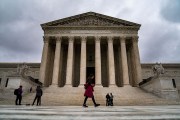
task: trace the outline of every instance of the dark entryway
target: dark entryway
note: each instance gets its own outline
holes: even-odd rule
[[[94,78],[95,79],[95,71],[95,67],[87,67],[86,72],[86,78],[88,78],[92,73],[94,76]],[[96,80],[93,80],[94,85],[95,83],[95,81]],[[86,82],[87,82],[87,81],[86,80]]]
[[[87,67],[86,72],[86,78],[91,74],[93,74],[95,77],[95,67]]]

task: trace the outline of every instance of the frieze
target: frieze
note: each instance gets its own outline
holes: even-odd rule
[[[44,32],[46,32],[48,30],[125,30],[138,31],[139,29],[139,27],[133,26],[129,26],[119,27],[121,26],[117,27],[118,26],[113,27],[113,26],[106,27],[100,26],[102,27],[94,26],[79,26],[81,27],[76,26],[72,27],[74,26],[70,26],[64,27],[65,26],[60,27],[52,26],[49,27],[48,25],[47,27],[43,27]]]
[[[137,31],[127,30],[62,30],[54,29],[56,30],[48,29],[50,30],[46,30],[44,34],[62,34],[60,35],[65,34],[138,34],[138,32]]]

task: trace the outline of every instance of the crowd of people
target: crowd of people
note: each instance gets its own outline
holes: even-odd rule
[[[92,73],[87,79],[86,83],[84,85],[85,90],[84,95],[85,98],[84,99],[83,107],[89,107],[86,104],[88,98],[91,98],[93,102],[95,107],[97,107],[101,105],[97,103],[96,103],[94,95],[93,95],[95,83],[94,75]],[[41,105],[41,97],[43,94],[43,90],[42,92],[41,86],[37,86],[36,90],[36,94],[34,99],[31,105],[33,106],[37,100],[37,102],[36,105],[39,106]],[[15,105],[21,105],[22,97],[23,89],[22,91],[22,86],[18,86],[20,87],[17,89],[15,89],[14,94],[15,95],[16,95]],[[113,97],[114,97],[111,92],[110,94],[108,93],[107,93],[106,98],[106,106],[113,106]],[[29,90],[30,94],[32,91],[32,86]]]

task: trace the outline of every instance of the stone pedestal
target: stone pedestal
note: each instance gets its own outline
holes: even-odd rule
[[[172,81],[166,77],[162,76],[158,76],[160,77],[156,77],[150,78],[152,79],[148,82],[141,85],[140,88],[141,88],[158,96],[162,98],[168,99],[171,100],[178,100],[179,98],[178,92],[177,88],[174,88],[173,85]]]

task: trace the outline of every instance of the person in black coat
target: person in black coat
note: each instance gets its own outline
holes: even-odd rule
[[[109,106],[110,104],[110,97],[109,93],[107,93],[106,98],[106,106]]]
[[[34,105],[34,104],[37,99],[37,107],[39,105],[40,107],[41,103],[41,97],[43,94],[43,92],[40,86],[37,86],[36,91],[36,96],[35,97],[32,105]]]
[[[113,100],[114,96],[113,97],[112,93],[110,93],[110,100],[111,106],[115,105],[113,104]]]
[[[17,105],[21,105],[22,95],[23,89],[22,91],[22,86],[19,86],[19,89],[18,87],[16,97],[15,104]]]

